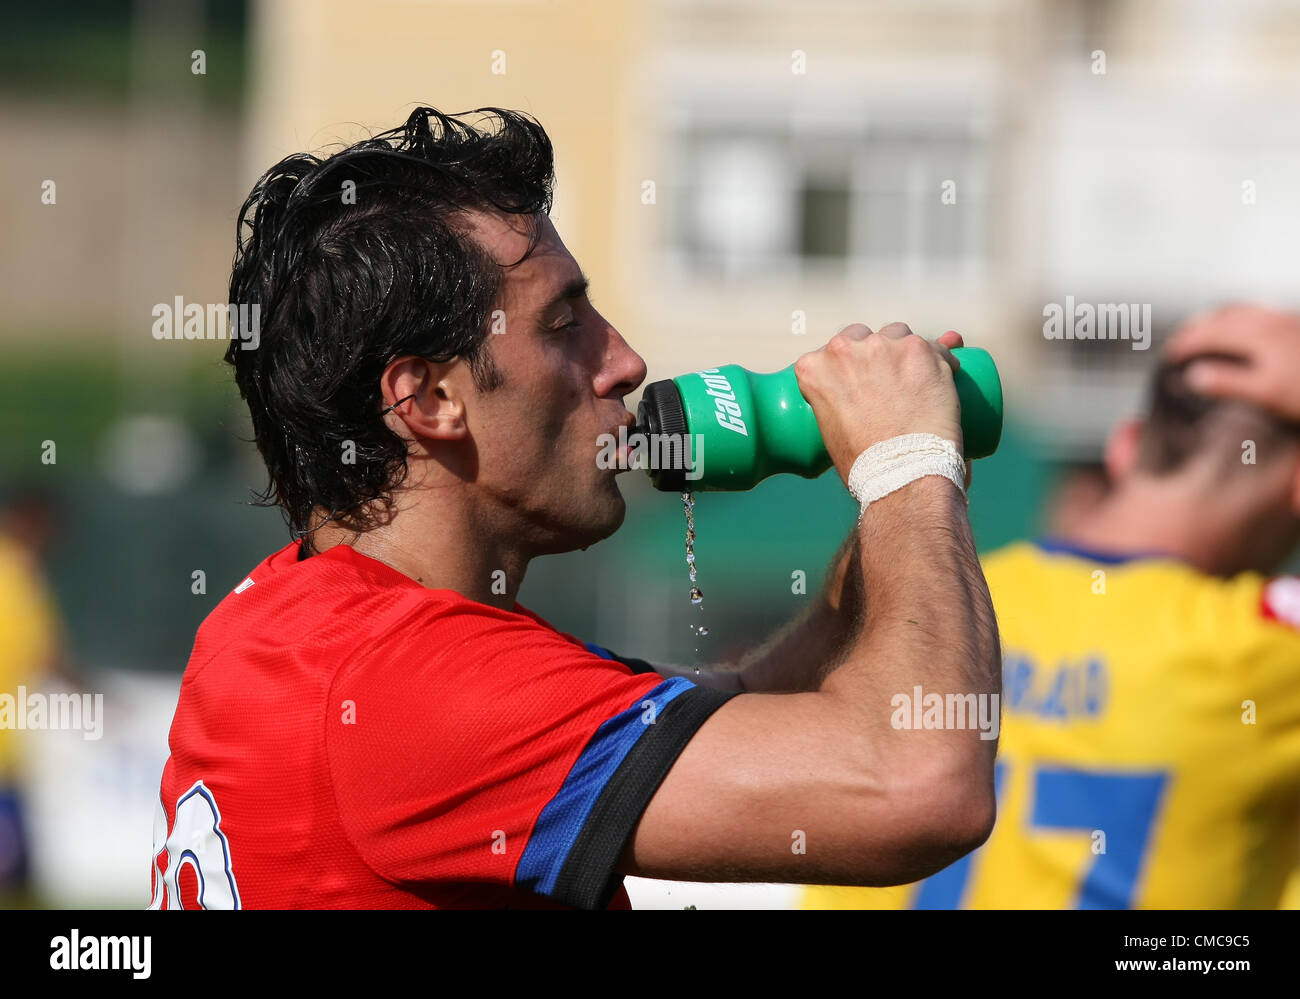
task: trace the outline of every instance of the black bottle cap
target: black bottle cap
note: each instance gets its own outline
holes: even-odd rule
[[[678,436],[679,454],[687,454],[688,447],[686,418],[679,390],[673,380],[666,379],[649,384],[645,389],[637,411],[637,423],[633,433],[645,434],[652,442],[656,436]],[[680,492],[686,489],[686,468],[651,468],[648,473],[655,488],[662,491]]]

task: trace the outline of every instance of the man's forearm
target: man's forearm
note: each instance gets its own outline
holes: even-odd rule
[[[832,559],[826,582],[812,604],[735,662],[716,665],[697,673],[691,668],[679,666],[661,667],[660,674],[685,677],[700,685],[731,692],[789,693],[816,690],[824,679],[840,662],[842,653],[861,622],[863,607],[857,525]]]
[[[833,559],[825,584],[812,605],[734,663],[713,668],[698,674],[680,667],[672,670],[703,685],[731,691],[775,693],[815,691],[834,670],[843,664],[850,648],[864,633],[866,625],[866,569],[862,561],[862,526],[857,524]],[[962,601],[987,602],[987,590],[972,546],[968,545],[942,569],[910,574],[919,577],[922,587],[915,601],[920,606],[941,593],[945,585],[958,584],[952,596]],[[996,630],[990,611],[967,629],[960,629],[950,640],[959,640],[977,650],[996,640]],[[898,586],[888,574],[901,568],[905,580],[909,575],[906,565],[896,566],[886,556],[880,569],[898,597]],[[948,584],[941,584],[935,578],[939,573],[949,576]],[[904,618],[919,628],[919,614]],[[969,539],[969,527],[963,524],[961,529]]]
[[[862,716],[870,744],[900,755],[922,750],[929,762],[937,758],[927,746],[932,739],[947,743],[966,760],[991,764],[997,732],[980,733],[972,744],[970,731],[924,732],[897,742],[890,707],[899,695],[910,698],[918,685],[927,694],[988,697],[1001,693],[1000,649],[992,604],[974,547],[964,503],[952,485],[939,478],[923,478],[880,500],[878,509],[868,509],[860,527],[860,580],[867,596],[862,623],[845,650],[842,665],[826,678],[820,689],[834,695]]]
[[[740,689],[753,692],[803,692],[817,689],[826,675],[838,665],[849,640],[859,626],[863,612],[863,596],[856,526],[832,560],[826,582],[811,605],[758,646],[742,656],[735,668],[739,675]]]

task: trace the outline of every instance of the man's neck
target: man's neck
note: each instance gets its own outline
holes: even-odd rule
[[[436,522],[424,523],[420,515],[431,511],[429,503],[395,510],[388,523],[359,534],[331,522],[320,527],[313,534],[314,548],[322,552],[339,544],[347,544],[357,552],[385,564],[430,589],[449,589],[478,602],[508,610],[513,609],[530,558],[517,550],[507,550],[492,542],[493,532],[482,529],[466,511],[438,507]]]
[[[1215,559],[1204,524],[1184,495],[1152,483],[1127,486],[1101,500],[1091,513],[1080,518],[1074,523],[1056,532],[1056,538],[1083,549],[1114,556],[1166,555],[1185,561],[1206,572],[1213,572]]]

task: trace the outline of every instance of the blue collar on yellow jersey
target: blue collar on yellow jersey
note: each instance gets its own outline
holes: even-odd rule
[[[1154,551],[1126,552],[1107,552],[1085,548],[1057,538],[1037,538],[1032,542],[1039,550],[1045,553],[1069,554],[1084,559],[1104,564],[1116,565],[1128,562],[1152,559],[1184,561],[1177,556],[1166,552]]]

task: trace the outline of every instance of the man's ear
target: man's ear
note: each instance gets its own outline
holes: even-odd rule
[[[391,409],[387,418],[393,427],[403,423],[415,437],[444,440],[463,440],[469,434],[465,417],[465,399],[460,386],[461,380],[453,376],[458,367],[458,361],[440,363],[414,356],[405,356],[391,362],[380,376],[381,409]],[[394,418],[399,424],[391,423]]]
[[[1104,461],[1108,478],[1113,483],[1118,483],[1129,476],[1136,465],[1140,448],[1140,440],[1143,428],[1143,421],[1134,417],[1128,417],[1117,423],[1110,433],[1105,446]]]

